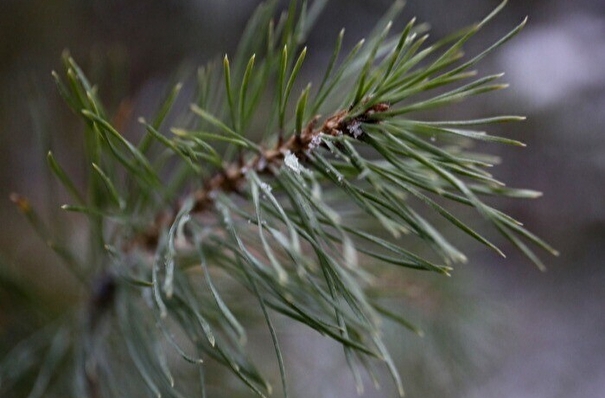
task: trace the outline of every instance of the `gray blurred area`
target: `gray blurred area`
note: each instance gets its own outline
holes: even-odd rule
[[[426,335],[423,339],[386,324],[387,334],[410,397],[570,398],[605,397],[605,272],[602,268],[605,253],[605,2],[601,0],[511,0],[505,10],[467,49],[470,55],[497,39],[528,15],[529,23],[522,33],[479,66],[480,73],[505,72],[510,89],[443,111],[434,117],[455,118],[499,114],[526,114],[527,122],[500,126],[490,131],[527,142],[528,148],[480,147],[504,158],[493,173],[505,182],[542,191],[545,196],[535,201],[504,200],[499,205],[562,252],[559,258],[542,255],[549,271],[541,273],[511,247],[505,247],[508,259],[497,258],[470,244],[470,263],[459,267],[451,280],[425,282],[444,294],[431,317],[414,305],[414,297],[402,301],[400,311],[409,311],[423,323]],[[71,173],[80,179],[80,122],[56,93],[50,72],[61,69],[61,53],[67,48],[99,87],[109,109],[115,111],[126,98],[132,105],[132,118],[124,124],[125,134],[138,135],[137,116],[151,116],[163,92],[179,71],[186,71],[226,52],[232,53],[248,16],[256,6],[257,0],[0,0],[0,256],[11,277],[32,285],[49,306],[36,313],[23,315],[20,289],[0,280],[0,354],[44,321],[47,310],[55,314],[81,296],[66,273],[7,199],[10,192],[24,193],[45,214],[52,214],[57,204],[46,200],[53,191],[60,198],[65,194],[49,182],[45,154],[50,147]],[[293,396],[338,397],[357,396],[340,348],[313,333],[284,323],[281,330]],[[366,33],[389,5],[390,1],[332,0],[309,39],[309,66],[303,75],[310,80],[325,62],[337,33],[344,26],[349,47]],[[431,24],[434,39],[480,19],[500,2],[491,0],[409,0],[399,26],[414,16]],[[272,373],[276,371],[267,332],[258,330],[258,344],[250,347]],[[366,397],[396,396],[391,384],[385,377],[381,391],[366,383]],[[454,289],[455,301],[448,300],[447,289]],[[414,274],[404,274],[403,279],[414,280]]]

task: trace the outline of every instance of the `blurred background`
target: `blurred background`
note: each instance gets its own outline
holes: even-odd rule
[[[526,142],[526,149],[491,146],[483,148],[505,159],[493,172],[504,182],[543,191],[544,197],[531,201],[502,200],[501,208],[525,222],[527,226],[562,252],[558,259],[542,255],[549,271],[542,273],[509,247],[507,259],[500,259],[473,246],[468,249],[471,262],[459,268],[451,280],[426,281],[444,297],[436,308],[420,311],[411,299],[401,303],[401,311],[410,313],[423,325],[426,335],[423,339],[387,324],[386,331],[410,397],[446,396],[450,397],[577,398],[605,396],[605,272],[601,267],[605,254],[605,106],[605,3],[601,0],[511,0],[501,15],[467,46],[468,54],[475,54],[529,16],[529,23],[522,33],[479,66],[481,74],[505,71],[509,89],[441,112],[436,117],[451,118],[499,114],[524,114],[528,119],[523,123],[501,126],[490,131]],[[61,53],[67,48],[99,89],[109,109],[114,111],[127,101],[132,116],[124,121],[125,133],[136,133],[136,117],[152,115],[164,90],[178,75],[224,53],[232,53],[246,21],[259,1],[181,0],[0,0],[0,269],[0,356],[38,325],[78,298],[69,276],[8,200],[9,192],[25,193],[44,214],[56,212],[56,203],[46,199],[58,188],[50,183],[44,156],[50,147],[78,179],[81,121],[70,112],[55,90],[50,71],[61,70]],[[338,346],[298,327],[281,326],[293,396],[338,397],[355,396],[355,388]],[[326,61],[340,27],[347,27],[345,44],[349,47],[367,33],[391,1],[332,0],[311,35],[305,79],[311,79]],[[431,24],[434,39],[478,20],[500,3],[496,0],[409,0],[398,26],[415,16]],[[45,302],[39,313],[23,312],[30,294],[21,290],[24,280]],[[274,362],[264,329],[250,350],[268,362]],[[396,396],[388,380],[378,392],[368,385],[365,397]],[[275,372],[274,365],[267,365],[267,372]]]

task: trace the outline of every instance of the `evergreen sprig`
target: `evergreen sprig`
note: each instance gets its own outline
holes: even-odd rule
[[[505,1],[481,22],[428,46],[424,27],[413,20],[397,35],[391,35],[392,21],[403,6],[397,1],[367,39],[341,57],[343,30],[339,35],[322,81],[316,86],[308,83],[300,92],[299,74],[307,53],[304,41],[326,1],[318,0],[309,5],[292,1],[288,10],[274,20],[277,0],[261,5],[251,19],[234,56],[200,69],[188,125],[168,127],[165,123],[180,92],[180,84],[170,91],[150,123],[141,118],[146,134],[137,144],[124,138],[105,111],[96,90],[72,58],[65,54],[65,77],[54,74],[60,92],[74,112],[86,122],[85,150],[89,185],[82,191],[49,151],[48,164],[75,201],[62,209],[85,214],[89,221],[87,252],[58,245],[24,196],[11,197],[41,235],[91,291],[83,319],[71,316],[61,321],[45,345],[36,334],[25,349],[31,357],[43,353],[41,362],[31,361],[17,372],[6,365],[25,353],[19,346],[3,360],[0,391],[9,389],[19,375],[39,369],[31,396],[42,396],[59,364],[74,396],[136,396],[147,390],[158,396],[181,397],[199,390],[205,395],[204,361],[210,359],[228,369],[261,397],[272,390],[246,353],[246,329],[242,317],[257,305],[273,342],[286,395],[286,372],[273,317],[280,313],[341,343],[361,392],[360,365],[372,372],[371,359],[385,362],[402,395],[401,380],[382,339],[380,318],[389,317],[418,333],[406,319],[385,309],[365,290],[379,282],[371,270],[379,263],[449,275],[453,265],[467,259],[417,207],[422,204],[477,241],[502,255],[495,245],[447,208],[452,202],[473,208],[542,269],[543,265],[527,243],[556,252],[517,221],[483,201],[486,196],[536,198],[538,192],[507,188],[487,171],[492,159],[465,150],[468,139],[516,145],[523,143],[475,130],[476,126],[523,120],[516,115],[457,121],[431,121],[414,118],[415,112],[449,105],[473,96],[504,88],[499,75],[477,77],[473,66],[520,31],[525,21],[480,54],[465,61],[461,47],[504,7]],[[174,355],[191,364],[198,376],[195,382],[172,373]],[[405,243],[412,234],[430,246],[438,256],[425,256]],[[128,370],[134,365],[140,377],[133,378]]]

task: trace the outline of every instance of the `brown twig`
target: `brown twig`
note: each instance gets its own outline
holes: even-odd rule
[[[245,182],[246,172],[250,170],[263,174],[271,174],[282,165],[286,154],[291,153],[301,161],[305,160],[310,152],[323,145],[320,139],[321,135],[337,136],[346,135],[358,140],[362,140],[364,133],[361,127],[362,123],[378,123],[378,119],[373,117],[376,113],[386,112],[390,106],[386,103],[379,103],[357,116],[351,117],[348,110],[341,110],[326,119],[318,129],[317,126],[320,116],[316,116],[309,122],[301,133],[293,135],[287,140],[279,139],[274,147],[266,150],[246,162],[240,153],[237,161],[226,166],[208,179],[199,190],[193,193],[195,201],[191,213],[201,214],[211,208],[214,202],[213,198],[216,192],[231,193],[241,193]],[[151,251],[155,250],[162,230],[170,226],[174,221],[178,209],[174,209],[172,212],[164,213],[156,218],[151,226],[128,243],[125,248],[139,246]]]

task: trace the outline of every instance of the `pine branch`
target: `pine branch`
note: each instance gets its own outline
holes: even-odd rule
[[[90,223],[88,252],[50,244],[91,291],[84,319],[61,327],[49,346],[34,393],[46,386],[49,368],[66,355],[65,333],[75,334],[68,374],[74,374],[73,394],[92,397],[113,396],[115,390],[146,387],[152,394],[178,397],[206,390],[204,379],[175,381],[166,354],[178,356],[202,373],[208,359],[224,366],[261,397],[272,390],[246,354],[245,314],[250,315],[251,304],[231,297],[254,297],[271,336],[285,394],[287,376],[273,315],[279,313],[341,343],[361,391],[359,365],[370,370],[373,359],[386,364],[401,395],[403,390],[399,375],[381,337],[381,319],[387,317],[418,333],[408,320],[380,306],[367,289],[379,290],[380,281],[372,272],[377,263],[450,275],[454,264],[466,261],[466,256],[443,236],[442,228],[431,224],[416,204],[425,205],[463,233],[502,255],[499,248],[449,209],[450,202],[473,208],[542,269],[542,264],[527,242],[557,253],[517,221],[486,203],[486,196],[538,197],[535,191],[507,188],[486,171],[492,159],[469,152],[465,143],[472,139],[519,146],[520,142],[474,130],[475,126],[523,120],[516,116],[499,116],[459,121],[427,121],[411,119],[414,112],[440,107],[506,87],[496,82],[502,75],[479,77],[470,68],[520,31],[525,21],[479,55],[464,61],[461,47],[501,10],[505,2],[479,23],[427,47],[423,28],[412,21],[397,35],[391,36],[392,21],[403,5],[397,1],[371,35],[339,62],[344,30],[337,38],[334,52],[317,90],[309,82],[293,100],[308,49],[301,47],[325,1],[292,5],[275,23],[276,0],[260,6],[248,25],[235,56],[202,68],[198,74],[198,92],[191,108],[192,124],[167,128],[163,125],[180,92],[180,84],[170,91],[150,124],[140,119],[147,133],[139,143],[128,142],[107,115],[94,87],[71,57],[65,54],[66,78],[54,74],[61,95],[86,125],[85,144],[89,187],[81,191],[50,152],[49,165],[76,203],[62,209],[83,213]],[[23,196],[11,196],[46,242],[53,242],[48,230]],[[414,235],[434,249],[437,261],[407,247],[407,236]],[[264,98],[271,98],[270,112],[263,112]],[[126,371],[133,364],[139,378]],[[3,371],[1,378],[18,377]]]

